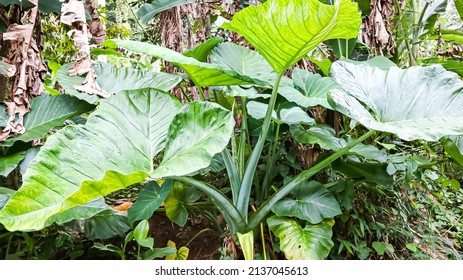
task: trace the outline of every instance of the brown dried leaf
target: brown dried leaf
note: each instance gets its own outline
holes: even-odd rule
[[[111,94],[107,92],[100,88],[96,81],[96,76],[92,68],[87,75],[86,79],[82,85],[75,85],[74,88],[80,91],[90,94],[99,96],[103,98],[107,98],[111,96]]]
[[[87,1],[86,5],[85,3],[85,8],[87,11],[91,16],[91,20],[88,22],[90,34],[92,34],[93,39],[97,45],[101,45],[106,39],[106,34],[104,26],[101,20],[100,19],[97,9],[98,5],[98,1],[96,0],[90,0],[92,1]]]

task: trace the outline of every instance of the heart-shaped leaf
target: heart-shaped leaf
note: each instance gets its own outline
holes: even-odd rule
[[[182,227],[186,224],[188,217],[188,210],[185,205],[185,204],[197,201],[201,197],[202,193],[194,188],[188,187],[176,181],[171,191],[165,200],[164,206],[166,210],[166,214],[171,221]]]
[[[86,126],[67,126],[49,138],[23,176],[23,185],[12,197],[0,213],[0,221],[9,231],[42,229],[47,224],[47,220],[55,214],[88,202],[97,197],[103,196],[132,184],[144,181],[153,169],[153,158],[164,148],[168,127],[182,104],[169,95],[152,89],[145,89],[134,91],[128,91],[102,101],[98,110],[89,116]]]
[[[321,184],[315,181],[308,182],[304,182],[293,192],[294,198],[288,198],[281,200],[274,204],[272,210],[276,215],[281,216],[297,217],[297,218],[308,221],[312,224],[318,224],[324,219],[333,217],[341,214],[342,213],[336,198]]]
[[[222,24],[222,27],[243,35],[270,64],[277,73],[284,71],[304,57],[310,51],[323,41],[335,38],[353,38],[357,36],[361,21],[357,3],[347,0],[335,1],[334,5],[323,4],[316,0],[269,0],[258,6],[250,6],[235,14],[231,22]]]
[[[332,227],[335,222],[323,222],[317,225],[307,225],[303,228],[293,219],[275,216],[273,216],[267,219],[267,223],[271,230],[280,240],[280,249],[284,252],[287,259],[290,260],[322,260],[326,258],[334,244],[331,239],[332,235]]]
[[[331,67],[331,74],[334,80],[342,87],[344,91],[333,89],[330,94],[330,101],[335,109],[359,122],[368,128],[376,130],[390,132],[407,141],[422,139],[430,141],[437,141],[442,137],[448,135],[458,135],[463,133],[463,105],[463,83],[456,74],[445,70],[442,66],[436,65],[425,67],[413,67],[404,70],[394,66],[386,70],[362,64],[355,64],[344,61],[338,61]]]
[[[171,190],[172,189],[173,181],[171,180],[167,180],[160,186],[156,181],[152,181],[145,185],[140,191],[138,195],[137,201],[128,209],[128,216],[129,220],[132,224],[136,221],[150,218],[153,214],[162,204]]]
[[[232,111],[225,110],[220,106],[214,103],[198,102],[191,102],[182,108],[172,121],[167,138],[165,150],[162,162],[157,169],[150,173],[151,178],[161,178],[171,176],[180,176],[189,174],[209,166],[214,155],[222,151],[227,146],[233,132],[235,123]]]

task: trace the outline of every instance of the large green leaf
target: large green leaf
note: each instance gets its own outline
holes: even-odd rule
[[[235,14],[231,22],[223,24],[222,27],[241,34],[262,54],[276,72],[280,73],[296,63],[320,43],[328,39],[341,38],[349,39],[357,37],[361,21],[358,5],[350,0],[335,1],[335,5],[325,5],[316,0],[269,0],[258,6],[250,6]]]
[[[292,125],[290,128],[291,134],[296,141],[302,144],[318,144],[323,149],[337,151],[343,148],[356,139],[349,138],[339,138],[335,136],[336,134],[333,128],[327,125],[321,124],[320,125],[314,126],[306,130],[300,125]],[[352,154],[360,156],[366,159],[373,160],[380,162],[385,162],[387,159],[387,153],[383,150],[379,150],[376,146],[362,144],[358,144],[350,150],[348,154]]]
[[[220,106],[214,103],[198,102],[191,102],[184,107],[174,118],[168,132],[165,150],[162,162],[157,169],[150,173],[151,178],[159,178],[171,176],[180,176],[189,174],[209,166],[214,155],[221,152],[228,144],[234,130],[235,121],[232,112],[225,110]]]
[[[294,88],[295,87],[284,86],[279,89],[279,94],[286,98],[289,101],[294,102],[303,107],[310,107],[320,105],[326,108],[332,109],[328,102],[327,96],[330,90],[339,87],[331,78],[326,77],[322,77],[318,74],[314,74],[304,70],[298,69],[294,69],[292,77],[294,84],[298,89]]]
[[[290,260],[322,260],[326,258],[334,244],[331,239],[333,222],[325,222],[315,225],[307,225],[303,228],[293,219],[275,216],[273,216],[267,219],[267,222],[271,230],[280,240],[280,249],[284,252],[287,259]]]
[[[10,155],[6,156],[2,156],[0,159],[0,176],[6,177],[12,171],[18,166],[21,160],[25,157],[26,153],[27,152],[23,151]]]
[[[133,52],[146,54],[160,58],[184,70],[195,84],[196,85],[201,87],[212,86],[219,86],[252,84],[267,85],[267,83],[263,81],[254,79],[250,77],[241,75],[232,70],[226,69],[216,64],[202,62],[192,57],[189,57],[164,47],[142,42],[123,40],[112,40],[118,46]]]
[[[31,110],[24,118],[24,126],[26,130],[26,133],[9,138],[2,143],[0,145],[8,147],[12,146],[17,141],[29,142],[35,139],[40,139],[49,133],[50,129],[57,126],[62,126],[66,120],[76,115],[88,112],[94,109],[94,106],[73,97],[65,95],[52,96],[46,95],[42,95],[31,100],[30,104]]]
[[[155,15],[161,12],[183,4],[193,3],[196,1],[194,0],[156,0],[152,2],[154,3],[148,4],[143,4],[137,12],[137,15],[143,23],[146,23],[153,19]]]
[[[164,91],[169,91],[181,81],[181,76],[174,74],[148,72],[143,70],[137,70],[129,68],[118,68],[113,65],[101,63],[98,63],[93,66],[97,77],[97,83],[102,89],[109,93],[115,94],[125,90],[132,90],[144,88],[152,88]],[[57,79],[59,83],[65,90],[67,94],[72,95],[89,103],[95,103],[102,99],[96,95],[91,95],[87,93],[76,90],[73,86],[82,84],[86,78],[78,76],[70,76],[68,72],[69,68],[74,64],[66,64],[57,71]]]
[[[214,38],[210,38],[205,42],[195,47],[194,49],[184,52],[183,55],[188,57],[192,57],[202,62],[206,62],[209,55],[209,54],[214,47],[223,41],[222,39]]]
[[[137,201],[128,209],[128,217],[131,224],[132,224],[136,221],[150,218],[153,214],[162,204],[171,190],[172,188],[173,182],[172,180],[168,180],[160,186],[156,181],[152,181],[145,185],[140,191],[138,195]]]
[[[8,230],[33,230],[43,228],[51,216],[76,206],[84,204],[95,198],[144,180],[153,169],[152,158],[164,148],[169,125],[179,109],[180,103],[170,95],[151,89],[145,89],[134,91],[128,91],[101,102],[99,109],[89,117],[86,125],[67,126],[49,138],[23,177],[24,183],[0,213],[0,221]]]
[[[333,217],[342,214],[339,204],[334,196],[321,184],[315,181],[311,181],[309,182],[305,181],[293,192],[294,198],[287,198],[279,201],[272,207],[272,211],[279,216],[283,216],[296,217],[300,219],[305,220],[313,224],[318,224],[324,219]]]
[[[367,182],[379,184],[385,186],[392,186],[394,182],[393,178],[394,177],[387,172],[387,168],[388,164],[384,163],[367,163],[355,161],[349,159],[345,160],[339,159],[332,163],[332,168],[337,171],[343,173],[351,178],[362,179]]]
[[[210,54],[210,62],[216,64],[227,70],[234,71],[240,75],[250,77],[256,80],[264,81],[269,85],[273,85],[278,76],[278,75],[272,68],[262,55],[245,47],[228,42],[220,44],[213,49]]]
[[[196,189],[187,186],[179,182],[175,182],[171,191],[165,200],[165,204],[166,214],[169,219],[181,227],[182,227],[186,224],[188,217],[188,209],[186,208],[186,204],[194,202],[198,200],[202,195],[202,193]]]
[[[330,101],[335,109],[359,122],[368,128],[376,130],[390,132],[407,141],[418,139],[436,141],[447,135],[457,135],[463,133],[463,83],[455,73],[447,71],[440,65],[435,65],[427,67],[413,67],[404,70],[397,67],[391,67],[387,70],[369,66],[364,64],[354,64],[347,62],[335,62],[330,70],[333,78],[344,90],[332,90],[329,97]]]

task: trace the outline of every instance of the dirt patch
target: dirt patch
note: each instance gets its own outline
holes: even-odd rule
[[[165,247],[169,240],[175,242],[178,248],[185,246],[190,249],[188,259],[195,260],[204,260],[219,259],[220,257],[219,248],[221,248],[223,241],[218,232],[214,230],[211,222],[207,219],[201,216],[190,216],[190,217],[186,225],[182,228],[170,221],[164,213],[160,212],[156,212],[149,220],[150,226],[150,234],[154,239],[155,247]]]

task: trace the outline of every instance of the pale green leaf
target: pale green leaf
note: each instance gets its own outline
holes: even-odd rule
[[[0,213],[0,221],[8,230],[35,230],[43,228],[49,218],[55,214],[88,202],[97,197],[103,196],[132,184],[144,181],[153,169],[152,159],[164,148],[168,128],[173,118],[181,106],[179,102],[169,95],[150,89],[128,91],[101,102],[99,109],[90,115],[86,125],[67,126],[49,138],[23,177],[23,185],[10,200]]]
[[[97,79],[97,84],[105,91],[112,94],[116,94],[125,90],[132,90],[146,88],[152,88],[164,91],[169,91],[174,87],[182,80],[180,75],[174,74],[148,72],[143,70],[139,70],[128,68],[118,68],[113,65],[101,63],[93,65]],[[64,89],[66,93],[88,102],[89,103],[95,103],[101,100],[102,98],[96,95],[91,95],[87,93],[79,91],[73,87],[84,83],[85,77],[75,76],[70,76],[68,72],[69,68],[74,64],[70,63],[62,66],[57,72],[57,78],[58,82]]]
[[[307,71],[299,69],[294,69],[292,77],[294,84],[297,89],[293,87],[284,86],[279,89],[279,94],[286,98],[287,100],[295,103],[303,107],[312,107],[318,105],[320,105],[326,108],[332,109],[328,102],[327,98],[329,91],[335,88],[340,88],[331,78],[322,77],[318,74],[313,74]]]
[[[242,34],[270,64],[277,73],[284,71],[304,57],[319,44],[327,39],[342,38],[348,39],[357,37],[361,21],[357,3],[347,0],[335,1],[334,5],[323,4],[316,0],[269,0],[258,6],[250,6],[235,14],[231,22],[223,24],[221,27]]]
[[[325,222],[315,225],[306,225],[303,229],[295,220],[283,217],[273,216],[267,219],[267,223],[271,230],[280,240],[280,250],[283,251],[288,260],[322,260],[326,258],[334,244],[331,239],[333,222]]]
[[[394,133],[399,137],[408,141],[419,139],[431,141],[437,141],[442,137],[448,135],[457,135],[463,133],[463,83],[456,74],[445,70],[442,66],[436,65],[425,67],[413,67],[404,70],[394,66],[386,70],[361,64],[354,64],[347,62],[335,62],[330,70],[333,78],[344,90],[332,90],[329,97],[333,107],[338,111],[359,122],[370,129]]]
[[[138,11],[137,10],[137,15],[143,23],[147,23],[148,22],[156,16],[160,12],[168,10],[177,6],[190,3],[194,3],[196,1],[194,0],[156,0],[149,4],[147,3],[142,5]]]
[[[157,169],[150,173],[151,178],[159,178],[171,176],[180,176],[189,174],[209,166],[214,155],[221,152],[228,144],[234,130],[235,121],[232,112],[224,109],[220,106],[213,103],[199,102],[191,102],[182,108],[180,112],[175,116],[169,129],[163,160]]]

